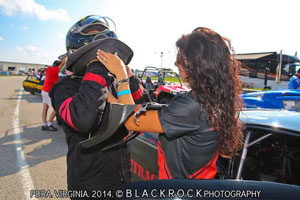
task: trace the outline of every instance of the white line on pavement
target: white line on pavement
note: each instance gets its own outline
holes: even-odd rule
[[[24,155],[22,142],[21,135],[20,122],[20,101],[22,96],[23,90],[22,88],[19,94],[16,107],[15,109],[13,121],[14,138],[16,142],[15,144],[16,148],[17,158],[18,167],[20,170],[19,174],[21,175],[21,181],[23,188],[24,195],[26,200],[32,200],[37,198],[31,198],[30,195],[30,190],[34,190],[34,187],[32,179],[30,173],[29,166]]]

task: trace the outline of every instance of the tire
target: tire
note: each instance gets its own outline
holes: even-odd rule
[[[29,92],[34,95],[36,93],[34,92]]]
[[[162,104],[168,104],[170,102],[171,98],[169,97],[164,97],[160,99],[159,103]]]

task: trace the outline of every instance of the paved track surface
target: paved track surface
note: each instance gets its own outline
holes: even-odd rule
[[[16,76],[12,77],[0,77],[0,86],[1,90],[0,97],[0,199],[3,200],[35,199],[30,197],[30,190],[49,190],[55,199],[54,191],[63,190],[67,190],[66,179],[66,157],[67,147],[62,127],[57,126],[56,122],[53,124],[59,129],[57,132],[41,131],[41,124],[42,100],[40,94],[33,95],[23,90],[22,85],[22,81],[27,77],[23,76]],[[42,198],[45,199],[52,199],[50,198]]]

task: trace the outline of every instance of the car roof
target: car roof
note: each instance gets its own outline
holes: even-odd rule
[[[249,127],[255,127],[264,129],[268,129],[273,131],[294,133],[300,136],[300,128],[299,124],[300,120],[300,112],[296,111],[292,111],[275,109],[245,109],[247,110],[243,110],[240,114],[240,119]]]
[[[286,96],[300,96],[300,90],[294,89],[280,89],[276,90],[269,90],[256,92],[252,92],[244,94],[242,95],[245,96],[252,96],[263,95],[270,94]]]

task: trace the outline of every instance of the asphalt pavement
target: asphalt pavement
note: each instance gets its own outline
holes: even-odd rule
[[[1,90],[0,97],[0,199],[14,200],[25,199],[55,199],[54,191],[67,190],[66,177],[66,157],[67,147],[64,134],[62,127],[58,126],[55,121],[54,125],[58,127],[58,131],[54,132],[46,131],[41,131],[41,127],[42,99],[40,94],[31,94],[23,90],[22,83],[26,76],[13,76],[9,77],[0,77],[0,86]],[[48,198],[37,198],[39,193],[44,193]],[[54,198],[49,197],[50,193]]]

